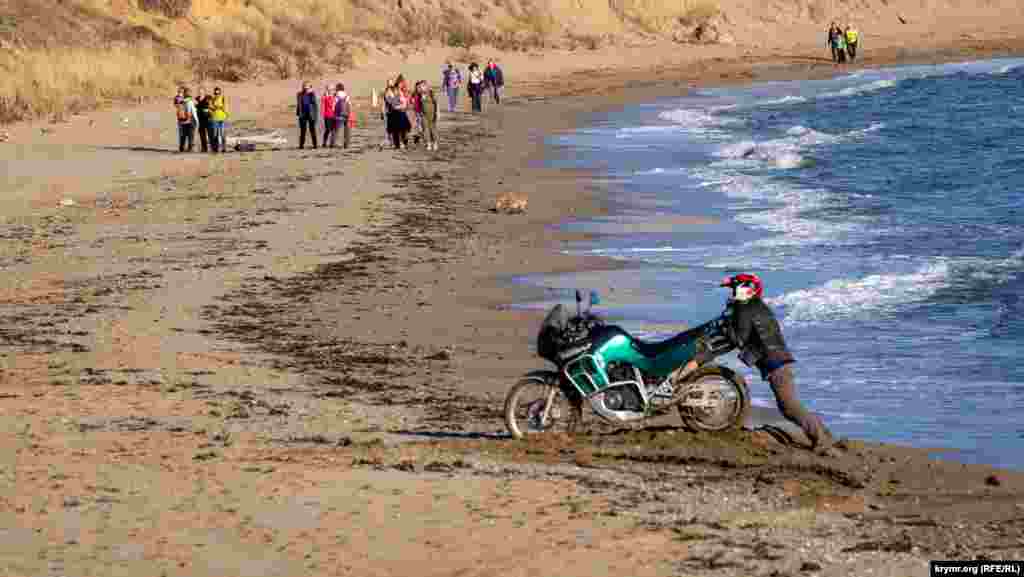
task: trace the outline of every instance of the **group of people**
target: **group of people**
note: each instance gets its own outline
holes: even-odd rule
[[[851,62],[856,58],[859,39],[859,33],[853,26],[848,24],[844,27],[840,27],[834,20],[829,27],[827,44],[831,50],[833,62],[840,63],[845,63],[848,57]]]
[[[323,124],[323,135],[321,141],[324,147],[336,148],[338,132],[342,133],[342,148],[348,148],[351,140],[351,129],[354,124],[355,119],[350,96],[346,93],[344,85],[339,82],[333,88],[329,85],[325,86],[322,96],[319,100],[310,82],[304,82],[301,89],[296,96],[296,115],[299,125],[299,148],[304,149],[308,132],[313,149],[318,148],[317,132],[321,117]]]
[[[194,151],[195,134],[198,130],[201,152],[223,153],[226,147],[225,126],[228,115],[226,100],[220,87],[215,88],[212,94],[207,94],[205,89],[200,86],[194,99],[191,94],[189,87],[181,86],[174,99],[174,103],[179,139],[179,153]]]
[[[482,112],[483,98],[485,93],[491,95],[492,102],[496,104],[500,102],[501,91],[505,83],[502,69],[491,59],[482,71],[476,62],[469,64],[466,82],[471,101],[471,108],[473,112]],[[460,70],[448,61],[442,73],[442,88],[447,96],[448,104],[448,112],[453,112],[457,109],[459,92],[463,82],[463,76]]]
[[[403,76],[399,75],[386,85],[380,100],[380,113],[385,122],[388,144],[396,149],[409,148],[411,135],[414,142],[422,142],[427,150],[437,151],[438,142],[437,128],[439,105],[433,89],[427,80],[417,81],[411,89]],[[351,139],[351,131],[356,119],[351,100],[342,83],[325,87],[322,96],[318,97],[310,82],[303,82],[301,90],[296,94],[296,115],[299,126],[299,149],[304,149],[308,135],[313,149],[318,148],[318,131],[322,120],[322,146],[334,148],[340,132],[343,147],[348,149]],[[224,152],[226,145],[225,126],[228,116],[226,100],[219,86],[209,95],[201,87],[194,99],[189,88],[181,86],[174,100],[179,137],[179,152],[190,152],[194,150],[195,135],[198,130],[202,152]],[[469,64],[466,82],[473,112],[482,112],[484,95],[489,93],[492,103],[500,103],[504,77],[502,69],[491,59],[483,70],[476,62]],[[448,111],[455,112],[458,106],[459,91],[463,83],[463,73],[449,61],[443,70],[441,84],[447,97]],[[374,91],[374,108],[378,100]]]
[[[396,149],[408,148],[411,141],[422,142],[426,150],[436,151],[438,146],[437,126],[439,113],[439,103],[432,87],[426,79],[415,82],[411,88],[403,75],[399,75],[385,85],[379,105],[381,116],[385,122],[388,145]],[[466,82],[471,100],[471,111],[481,112],[484,94],[490,94],[492,102],[499,103],[504,82],[503,72],[492,59],[482,71],[476,62],[469,64]],[[442,72],[441,87],[447,97],[447,112],[455,112],[458,106],[459,91],[463,83],[463,74],[449,60]]]
[[[384,122],[389,145],[397,149],[408,148],[410,144],[410,136],[415,128],[415,140],[424,143],[426,150],[437,150],[438,138],[437,133],[438,111],[439,107],[433,90],[426,80],[416,81],[411,89],[403,75],[399,75],[385,85],[380,104],[380,112]]]

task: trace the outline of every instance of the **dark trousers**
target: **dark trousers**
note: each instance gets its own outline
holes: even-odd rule
[[[492,97],[492,101],[497,104],[500,103],[500,96],[501,86],[491,84],[490,88]]]
[[[195,124],[191,123],[179,123],[178,127],[179,133],[179,152],[192,151],[194,147],[194,142]]]
[[[768,380],[776,399],[778,408],[784,417],[800,427],[813,445],[817,446],[820,442],[832,436],[819,417],[808,411],[799,401],[794,377],[791,366],[787,364],[775,370],[768,374]]]
[[[201,152],[208,152],[211,146],[212,140],[212,127],[210,122],[200,119],[198,129]]]
[[[337,118],[324,118],[324,133],[322,143],[323,141],[324,146],[335,147],[337,128]]]
[[[482,88],[471,85],[469,90],[470,92],[472,103],[472,110],[475,112],[482,112]]]
[[[304,148],[307,132],[308,130],[312,145],[313,148],[317,148],[317,132],[316,119],[312,117],[299,117],[300,134],[299,145],[300,149]]]
[[[847,50],[849,58],[852,62],[855,59],[857,50],[857,43],[856,42],[852,43],[847,43]]]

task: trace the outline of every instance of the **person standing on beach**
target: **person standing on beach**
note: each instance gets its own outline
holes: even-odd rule
[[[500,95],[501,89],[504,85],[503,73],[501,69],[493,60],[489,60],[487,67],[484,73],[484,79],[485,87],[491,94],[492,102],[496,104],[500,103]]]
[[[352,112],[351,101],[345,90],[343,83],[337,83],[335,90],[335,102],[334,106],[335,126],[335,130],[341,130],[343,135],[343,148],[348,149],[350,144]]]
[[[845,31],[846,44],[849,59],[852,63],[856,57],[859,39],[859,33],[853,26],[848,24]]]
[[[444,69],[442,77],[442,88],[445,92],[448,102],[448,112],[453,112],[457,109],[458,95],[462,82],[461,72],[449,61]]]
[[[226,150],[226,141],[225,126],[229,115],[226,103],[226,99],[220,87],[215,87],[213,94],[209,104],[211,128],[210,144],[213,153],[224,153]]]
[[[426,149],[436,151],[438,138],[436,130],[438,117],[438,105],[433,91],[425,80],[420,82],[419,87],[423,124],[423,134],[426,144]]]
[[[407,135],[410,128],[409,120],[403,105],[402,98],[398,86],[398,82],[394,82],[389,86],[384,95],[384,104],[386,112],[386,121],[392,145],[396,149],[400,149],[407,145]]]
[[[829,26],[827,36],[827,46],[831,50],[832,62],[838,62],[838,56],[836,50],[836,43],[835,38],[838,28],[837,24],[833,21]]]
[[[835,28],[834,34],[832,34],[833,48],[833,52],[836,58],[837,63],[846,63],[846,44],[845,35],[842,29],[837,26]]]
[[[763,283],[756,274],[739,274],[725,279],[719,285],[732,291],[728,305],[730,312],[726,334],[733,348],[739,349],[739,358],[744,364],[757,368],[764,380],[768,381],[775,396],[779,410],[786,419],[799,426],[811,442],[811,449],[818,453],[828,455],[833,445],[833,437],[820,418],[806,409],[798,400],[794,374],[790,365],[796,361],[788,349],[779,323],[771,309],[763,300]],[[684,376],[728,350],[712,354],[702,351],[682,369]]]
[[[304,147],[307,131],[308,130],[312,143],[312,148],[317,149],[317,127],[319,115],[318,108],[317,97],[309,82],[304,82],[301,91],[297,93],[296,102],[296,115],[298,119],[300,131],[299,146],[300,151]]]
[[[196,102],[200,148],[201,152],[205,153],[209,151],[209,142],[212,132],[209,106],[211,98],[206,92],[204,88],[200,87],[197,91]]]
[[[337,123],[335,113],[335,95],[329,86],[325,86],[323,94],[321,98],[321,105],[320,110],[323,117],[324,129],[322,142],[325,147],[334,148],[336,141]]]
[[[468,76],[468,89],[472,102],[472,108],[473,112],[482,112],[483,75],[478,66],[475,62],[470,64]]]
[[[194,136],[196,127],[199,122],[195,105],[188,88],[182,88],[180,99],[176,98],[176,116],[178,124],[179,134],[179,152],[184,153],[185,151],[192,152],[194,148]]]
[[[424,132],[423,120],[422,97],[421,87],[424,81],[420,80],[415,83],[411,97],[412,108],[415,114],[414,133],[414,142],[417,143],[423,140]]]

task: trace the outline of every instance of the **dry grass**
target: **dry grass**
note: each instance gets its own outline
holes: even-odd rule
[[[144,41],[128,49],[109,47],[94,49],[45,49],[10,51],[0,54],[0,122],[9,122],[35,117],[47,117],[56,119],[115,100],[136,98],[148,95],[159,89],[165,89],[188,75],[186,67],[169,53]]]
[[[178,81],[237,81],[263,76],[282,78],[314,75],[355,65],[354,47],[367,40],[401,47],[436,42],[468,50],[484,45],[507,50],[529,50],[559,45],[595,50],[625,28],[663,34],[684,21],[701,22],[720,12],[718,0],[609,0],[608,4],[577,0],[569,9],[553,0],[477,0],[461,4],[415,4],[407,0],[383,4],[365,0],[147,0],[113,3],[108,0],[40,0],[7,4],[0,0],[0,123],[40,116],[59,116],[171,86]],[[591,10],[607,15],[594,29],[580,23]],[[127,48],[111,50],[111,43]]]
[[[702,23],[720,14],[721,10],[718,0],[684,0],[682,20],[689,23]]]

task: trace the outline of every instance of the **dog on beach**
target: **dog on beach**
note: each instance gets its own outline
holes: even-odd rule
[[[495,202],[494,212],[512,214],[519,214],[525,212],[528,204],[528,200],[526,196],[507,192],[499,195]]]

